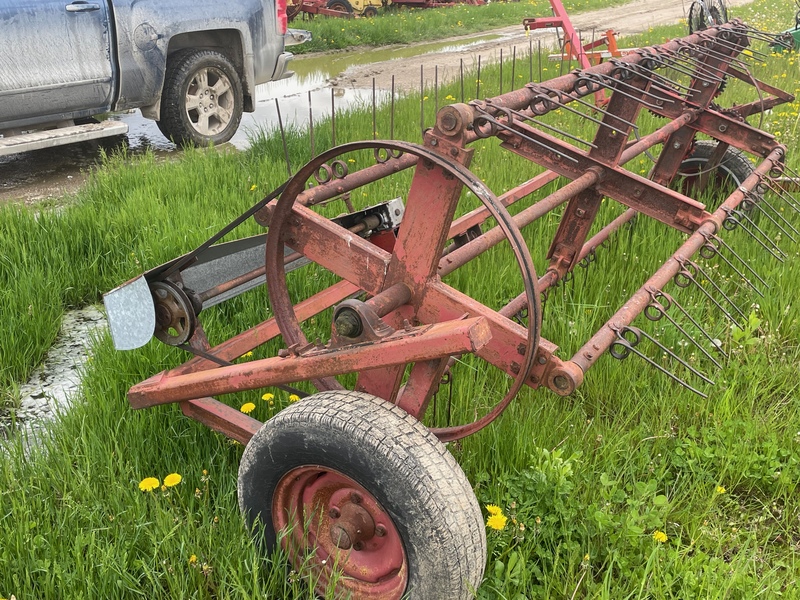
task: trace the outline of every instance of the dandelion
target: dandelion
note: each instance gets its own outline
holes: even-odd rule
[[[726,489],[724,486],[718,485],[716,488],[716,494],[720,495],[725,494],[727,490]]]
[[[274,398],[274,394],[270,393],[266,393],[261,396],[261,399],[268,402],[273,400]]]
[[[247,402],[240,407],[240,411],[245,414],[248,414],[252,412],[255,408],[255,404],[251,402]]]
[[[499,531],[504,529],[508,520],[507,517],[502,514],[496,514],[488,517],[486,525],[490,528]]]
[[[154,477],[148,477],[139,482],[139,489],[143,492],[150,492],[158,488],[161,484],[159,479]]]
[[[668,536],[663,532],[659,530],[656,530],[653,534],[653,538],[656,542],[661,543],[666,543],[668,540]]]
[[[490,505],[486,505],[487,512],[491,515],[493,516],[498,515],[502,515],[502,510],[499,506],[491,504]]]
[[[450,101],[455,101],[456,99],[455,97],[449,94],[445,97],[445,100]]]
[[[194,554],[192,554],[189,559],[188,562],[190,565],[195,565],[197,562],[197,556]]]
[[[245,358],[249,358],[253,356],[253,352],[251,351],[250,351],[246,353],[241,357]]]
[[[254,184],[252,186],[251,184],[250,191],[252,192],[256,190],[258,185]]]
[[[182,476],[177,473],[171,473],[165,477],[164,482],[165,487],[173,487],[179,484],[182,480]]]
[[[294,403],[300,400],[300,398],[299,396],[295,394],[291,394],[289,397],[289,401],[290,403]]]

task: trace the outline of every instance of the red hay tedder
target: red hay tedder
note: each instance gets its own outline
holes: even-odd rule
[[[718,342],[664,288],[670,283],[697,288],[736,322],[741,311],[698,258],[715,259],[733,271],[737,285],[756,288],[757,276],[722,237],[734,229],[755,240],[779,260],[784,254],[764,228],[793,229],[785,216],[800,207],[780,185],[787,173],[786,148],[770,134],[747,123],[746,118],[794,98],[752,77],[743,61],[761,54],[747,49],[753,39],[776,41],[737,20],[657,46],[648,47],[492,98],[443,107],[421,145],[398,141],[365,141],[338,146],[314,158],[285,183],[199,248],[113,290],[105,298],[116,347],[138,348],[152,337],[194,353],[190,361],[133,386],[127,396],[135,409],[177,402],[184,414],[246,445],[239,472],[239,503],[247,521],[267,550],[281,540],[295,567],[314,569],[322,590],[336,570],[342,597],[369,599],[468,599],[481,582],[486,558],[485,525],[468,481],[444,444],[479,431],[500,416],[524,386],[566,395],[573,392],[605,351],[620,359],[635,353],[680,384],[704,374],[632,324],[638,315],[675,323],[686,313],[696,327],[690,341],[715,364],[722,357]],[[673,253],[572,356],[559,356],[559,341],[541,337],[542,298],[637,214],[684,234]],[[504,396],[483,413],[476,402],[473,421],[430,430],[421,423],[435,393],[457,360],[484,361],[505,375]],[[446,276],[502,244],[520,283],[514,299],[497,309],[457,289]],[[198,317],[211,306],[266,283],[271,317],[211,347]],[[532,177],[497,195],[469,168],[485,139],[493,137],[508,154],[531,163]],[[230,393],[278,387],[304,397],[262,423],[217,398]],[[538,276],[525,235],[527,228],[547,215],[560,221]],[[582,107],[595,133],[588,140],[558,130],[545,116]],[[757,88],[754,101],[725,110],[714,102],[725,79],[738,79]],[[712,173],[735,183],[709,208],[691,196],[705,186]],[[269,233],[217,245],[219,240],[251,217]],[[660,153],[648,178],[625,168],[627,162],[659,147]],[[596,223],[604,197],[628,207],[609,223]],[[662,119],[650,133],[640,134],[636,123],[644,108]],[[603,90],[610,99],[601,110],[582,99]],[[569,182],[547,195],[540,190],[560,176]],[[690,184],[672,185],[678,174],[693,169]],[[660,358],[662,352],[683,365],[671,371]],[[653,343],[660,360],[647,359],[643,347]],[[388,182],[407,184],[399,198]],[[355,197],[364,198],[365,209],[352,206]],[[241,358],[255,349],[257,358]],[[694,142],[699,133],[711,140]]]

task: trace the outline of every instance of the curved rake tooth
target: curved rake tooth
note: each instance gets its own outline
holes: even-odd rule
[[[792,209],[797,213],[800,214],[800,205],[796,204],[796,199],[792,196],[790,192],[771,178],[767,178],[761,181]]]
[[[686,331],[684,327],[673,318],[668,312],[672,303],[670,298],[660,290],[656,288],[648,288],[647,291],[651,299],[644,312],[646,318],[655,322],[659,321],[662,317],[665,318],[681,332],[685,338],[689,341],[720,369],[723,367],[699,342]],[[718,346],[711,340],[715,347]],[[709,337],[706,333],[706,337]]]
[[[710,301],[734,324],[738,326],[738,322],[728,310],[723,306],[697,281],[696,276],[697,271],[695,263],[681,257],[674,257],[681,267],[681,270],[674,276],[673,281],[679,288],[687,288],[693,283],[706,297]]]
[[[798,240],[788,231],[772,216],[773,214],[785,224],[790,229],[796,234],[800,236],[800,232],[795,228],[764,198],[755,197],[752,193],[747,193],[747,200],[742,203],[742,207],[746,212],[752,208],[757,209],[769,220],[785,235],[792,241],[796,243]],[[770,208],[771,212],[767,212],[763,206]]]
[[[722,209],[728,215],[723,222],[723,228],[730,231],[734,230],[738,226],[753,239],[757,242],[771,255],[780,262],[784,262],[785,254],[765,235],[769,245],[753,233],[749,228],[744,226],[741,221],[742,218],[751,223],[753,222],[745,217],[742,212],[723,206]],[[776,254],[774,248],[780,254]],[[759,232],[761,230],[756,227]]]
[[[628,326],[621,328],[610,324],[608,325],[614,332],[617,339],[609,349],[609,353],[615,358],[622,360],[626,358],[633,353],[677,383],[704,398],[708,396],[682,379],[656,362],[636,348],[643,336],[653,341],[667,353],[682,362],[681,360],[665,347],[637,328]],[[689,366],[688,369],[705,381],[710,382],[713,386],[713,382]],[[634,336],[631,340],[626,338],[626,334]]]
[[[712,234],[703,234],[706,242],[699,252],[702,257],[708,260],[717,257],[721,259],[732,270],[755,292],[760,296],[764,298],[764,294],[746,277],[744,273],[729,260],[720,250],[720,244],[721,240]]]
[[[722,247],[726,249],[729,253],[739,260],[742,264],[766,289],[770,289],[770,287],[762,277],[730,246],[726,243],[724,239],[712,233],[712,238]]]
[[[744,312],[740,310],[738,306],[733,301],[710,276],[699,264],[691,260],[687,260],[687,264],[691,265],[696,271],[698,273],[721,295],[745,321],[747,317]]]

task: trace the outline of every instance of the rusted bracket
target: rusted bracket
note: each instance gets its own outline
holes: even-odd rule
[[[571,145],[519,122],[507,126],[518,133],[503,131],[498,133],[502,147],[571,179],[576,179],[588,171],[600,169],[602,176],[594,188],[599,192],[683,232],[691,233],[710,216],[703,204],[675,191],[666,188],[621,168],[607,165]],[[543,149],[543,145],[553,148],[560,154]],[[559,154],[566,156],[569,160],[564,160]]]

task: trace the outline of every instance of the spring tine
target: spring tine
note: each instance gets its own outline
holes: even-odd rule
[[[795,199],[781,186],[772,179],[768,177],[764,177],[761,182],[775,193],[796,212],[800,214],[800,205],[795,204]]]
[[[435,65],[434,82],[434,114],[438,113],[439,108],[438,99],[439,86],[438,69],[438,65]]]
[[[533,43],[532,45],[533,40],[529,38],[529,83],[533,81]]]
[[[499,94],[502,95],[503,93],[503,48],[500,49],[499,70]]]
[[[283,148],[284,152],[284,156],[286,164],[288,176],[291,178],[292,172],[288,149],[284,127],[279,104],[278,98],[275,98],[275,103],[277,115]]]
[[[335,105],[335,101],[334,90],[335,89],[331,88],[331,120],[332,142],[332,147],[336,147],[336,134]]]
[[[719,75],[720,69],[715,69],[710,67],[706,64],[697,60],[693,60],[675,51],[666,51],[666,53],[671,56],[674,63],[670,64],[670,68],[675,68],[673,64],[678,63],[685,66],[684,67],[692,70],[692,76],[696,73],[701,73],[720,83],[724,80],[724,75]],[[734,61],[730,57],[726,57],[725,62],[729,63]]]
[[[706,240],[706,242],[699,252],[703,258],[710,259],[714,256],[718,257],[732,270],[755,292],[760,296],[764,298],[764,294],[747,278],[743,272],[730,261],[725,255],[721,253],[718,244],[719,238],[715,238],[712,234],[703,234]]]
[[[637,328],[629,327],[627,329],[635,330],[639,335],[643,336],[654,344],[666,354],[678,362],[686,368],[693,374],[700,379],[711,385],[715,385],[714,381],[709,378],[699,371],[691,366],[690,364],[673,352],[655,338],[647,333],[647,332]]]
[[[695,270],[701,274],[717,292],[719,294],[729,303],[742,318],[746,320],[747,316],[745,314],[721,288],[700,265],[691,260],[686,261],[693,266]]]
[[[464,90],[464,78],[463,61],[463,57],[460,60],[460,100],[462,103],[465,101]]]
[[[551,98],[552,102],[562,108],[594,123],[601,126],[606,126],[611,128],[622,134],[628,134],[625,131],[612,127],[604,122],[578,110],[573,108],[567,104],[559,101],[552,97]],[[544,86],[536,86],[541,88],[546,93],[554,91]],[[568,93],[566,96],[572,98]],[[554,95],[558,98],[558,93]]]
[[[764,248],[767,252],[780,262],[785,260],[776,254],[769,246],[751,232],[748,228],[743,226],[739,219],[740,212],[723,206],[723,210],[726,212],[727,216],[723,222],[723,229],[732,230],[741,225],[741,229]]]
[[[660,108],[660,105],[652,105],[645,102],[638,96],[633,96],[623,92],[617,88],[620,86],[624,86],[635,91],[639,94],[650,97],[658,101],[672,104],[676,101],[671,98],[655,95],[648,91],[643,90],[624,81],[608,76],[600,74],[597,74],[597,76],[605,86],[615,92],[618,92],[627,97],[632,97],[645,106],[649,108]]]
[[[486,119],[486,121],[493,124],[499,128],[513,133],[525,140],[535,144],[553,153],[576,164],[580,161],[572,157],[564,154],[557,149],[550,146],[538,140],[528,136],[516,129],[496,119],[484,109],[475,104],[471,104],[482,114],[482,118]]]
[[[748,206],[760,210],[762,214],[772,222],[774,223],[777,228],[794,242],[796,243],[798,240],[781,226],[773,217],[772,213],[779,219],[790,229],[796,234],[800,236],[800,231],[793,227],[791,223],[784,218],[765,198],[754,198],[752,194],[749,194]],[[765,206],[769,208],[771,212],[767,212],[764,208]]]
[[[696,327],[711,344],[714,348],[722,354],[724,358],[728,358],[728,354],[723,349],[720,341],[713,338],[711,336],[697,321],[675,298],[665,292],[661,291],[659,292],[670,304],[678,308],[681,313]]]
[[[638,337],[635,344],[631,344],[623,335],[623,331],[629,331],[635,333],[640,330],[631,327],[617,328],[613,325],[609,325],[615,333],[617,337],[617,341],[612,346],[611,355],[621,360],[625,358],[632,352],[677,383],[704,398],[708,396],[701,392],[660,365],[638,350],[635,346],[638,342]],[[624,350],[624,354],[614,350],[614,345],[621,346]]]
[[[512,61],[511,84],[511,91],[514,91],[515,78],[516,74],[516,46],[513,46],[512,55]]]
[[[767,202],[767,198],[762,195],[757,201],[762,204],[766,204],[775,215],[781,219],[786,225],[788,227],[798,235],[800,235],[800,231],[795,228],[788,219],[781,214],[781,211],[774,207],[771,203]],[[785,193],[785,189],[781,188],[780,189]]]
[[[480,98],[481,70],[481,56],[479,53],[478,58],[477,76],[476,83],[476,93],[475,98]]]
[[[688,287],[690,283],[694,283],[695,285],[706,297],[710,301],[734,324],[738,325],[737,321],[698,281],[688,266],[692,266],[692,263],[681,257],[674,257],[681,267],[681,271],[678,272],[673,279],[674,283],[679,287],[684,288]]]
[[[517,111],[511,110],[509,111],[521,118],[521,119],[529,121],[539,126],[558,133],[572,140],[586,145],[592,148],[597,148],[597,146],[593,143],[573,135],[556,127],[541,121],[524,113]]]
[[[308,94],[309,120],[310,151],[312,161],[315,157],[315,142],[314,133],[313,114],[311,98],[311,92],[309,89]]]
[[[751,274],[760,281],[760,282],[766,289],[770,289],[770,287],[760,275],[722,238],[712,234],[713,239],[721,246],[725,248],[729,252],[742,263]]]
[[[765,238],[777,253],[785,259],[788,255],[781,250],[777,245],[753,220],[747,213],[747,211],[741,210],[736,210],[737,216],[743,218],[759,233]]]
[[[542,49],[541,40],[537,40],[538,52],[538,81],[541,82],[542,80]]]
[[[392,75],[391,84],[391,99],[390,122],[390,139],[394,140],[394,133],[395,111],[395,75]]]
[[[376,82],[374,76],[372,79],[372,134],[373,140],[377,139],[376,109]]]
[[[595,112],[601,113],[604,116],[611,114],[596,105],[587,102],[572,94],[567,94],[568,97],[582,105],[592,109]],[[623,135],[628,135],[627,131],[615,127],[601,120],[598,122],[603,126]],[[635,124],[625,120],[615,115],[611,115],[612,117],[628,126],[636,128]]]
[[[425,99],[424,92],[424,66],[422,63],[420,66],[420,95],[419,93],[420,101],[420,132],[423,137],[425,130],[424,115],[424,103]]]
[[[650,295],[651,301],[648,307],[656,311],[656,313],[645,311],[645,316],[649,319],[655,321],[660,320],[661,317],[664,317],[683,334],[684,337],[688,340],[721,370],[722,365],[670,315],[665,307],[659,302],[659,298],[662,297],[660,290],[653,288],[648,288],[647,291]]]
[[[741,53],[748,46],[729,41],[724,39],[720,37],[716,37],[714,41],[719,45],[725,47],[738,53]],[[753,57],[763,60],[767,59],[768,55],[759,51],[750,48],[750,53],[751,51]]]
[[[703,63],[697,61],[693,62],[689,61],[675,60],[670,61],[664,60],[660,55],[656,55],[659,63],[666,68],[669,68],[685,75],[713,83],[714,82],[721,83],[723,79]],[[677,66],[679,63],[681,66]],[[701,72],[703,76],[700,76]]]

